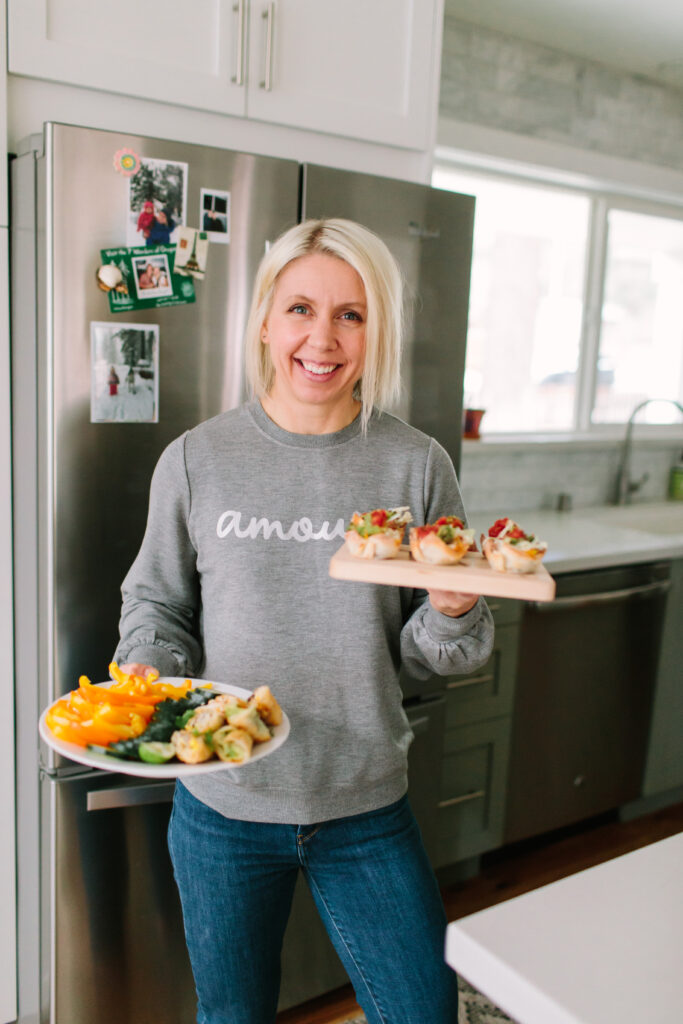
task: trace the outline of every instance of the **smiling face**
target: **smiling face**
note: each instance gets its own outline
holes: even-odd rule
[[[275,286],[272,304],[261,332],[261,341],[268,345],[275,376],[273,386],[263,401],[264,409],[281,427],[298,433],[327,433],[341,429],[355,418],[361,405],[353,397],[353,390],[363,371],[367,306],[365,290],[360,276],[349,264],[336,257],[320,253],[316,253],[293,260],[285,267]]]

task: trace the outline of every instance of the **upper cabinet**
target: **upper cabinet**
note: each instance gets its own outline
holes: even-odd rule
[[[420,150],[430,147],[437,103],[444,0],[191,0],[165,0],[118,0],[110,5],[89,0],[8,0],[9,72],[283,125]]]

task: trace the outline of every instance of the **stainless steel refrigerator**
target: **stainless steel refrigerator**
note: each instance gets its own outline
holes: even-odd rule
[[[194,994],[165,839],[172,785],[83,769],[40,744],[36,726],[41,709],[76,685],[80,674],[103,679],[116,642],[121,583],[143,536],[151,472],[164,446],[186,429],[244,399],[241,345],[255,269],[270,240],[303,217],[344,216],[361,221],[382,235],[400,262],[407,282],[409,332],[403,368],[404,390],[396,413],[440,439],[459,465],[464,363],[474,200],[418,185],[219,149],[48,123],[41,134],[27,140],[11,164],[12,373],[14,489],[20,1022],[67,1024],[184,1024],[194,1018]],[[228,204],[227,238],[211,240],[204,279],[193,279],[195,301],[115,314],[96,279],[103,249],[130,245],[132,207],[126,155],[144,166],[184,166],[182,210],[186,224],[197,227],[206,204]],[[154,414],[143,421],[100,421],[95,413],[92,323],[125,324],[157,331],[155,366],[145,375],[141,359],[132,380],[154,390]],[[339,962],[317,933],[304,893],[297,898],[285,945],[282,1006],[292,1005],[345,981]],[[437,683],[418,692],[405,679],[406,705],[416,735],[411,754],[411,790],[428,845],[435,818],[442,700]]]

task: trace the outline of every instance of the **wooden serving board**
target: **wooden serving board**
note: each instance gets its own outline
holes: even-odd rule
[[[555,581],[542,564],[531,574],[500,573],[492,569],[483,555],[478,552],[470,552],[455,566],[429,565],[411,559],[407,545],[401,548],[395,559],[365,559],[353,557],[344,544],[330,560],[329,573],[334,579],[427,589],[431,588],[490,596],[537,601],[552,601],[555,595]]]

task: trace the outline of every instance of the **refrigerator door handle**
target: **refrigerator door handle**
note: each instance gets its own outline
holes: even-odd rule
[[[166,803],[173,801],[175,785],[173,781],[140,786],[119,786],[106,789],[93,790],[87,793],[87,811],[107,810],[117,808]]]

